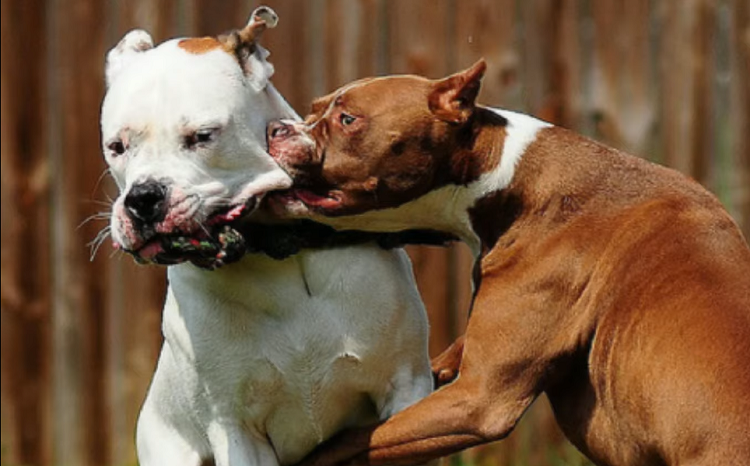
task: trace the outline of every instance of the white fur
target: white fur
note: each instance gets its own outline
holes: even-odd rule
[[[144,466],[198,466],[202,459],[213,457],[218,466],[294,464],[323,440],[347,426],[385,418],[428,394],[432,385],[428,359],[426,318],[406,254],[401,250],[386,251],[372,245],[305,252],[280,262],[256,254],[212,273],[187,264],[169,267],[169,286],[163,321],[164,343],[152,383],[138,421],[137,444],[139,463]],[[102,129],[106,159],[122,193],[116,204],[122,212],[122,198],[133,183],[145,178],[164,178],[190,208],[171,203],[171,209],[181,208],[201,218],[217,204],[290,184],[288,178],[264,150],[266,122],[281,117],[298,118],[270,85],[261,91],[246,81],[267,80],[269,76],[244,76],[234,58],[220,50],[191,56],[172,41],[147,51],[114,52],[108,92],[102,108]],[[205,148],[194,152],[180,146],[184,131],[204,125],[217,125],[223,129],[215,141]],[[127,245],[133,235],[113,216],[113,239]],[[119,157],[107,149],[108,142],[119,137],[128,138],[129,150]]]
[[[513,179],[516,166],[528,147],[536,138],[539,131],[553,125],[525,114],[499,109],[491,109],[509,121],[500,162],[497,167],[467,186],[448,185],[394,208],[371,211],[359,215],[338,217],[325,217],[318,214],[313,214],[300,204],[289,206],[290,214],[297,216],[305,216],[341,229],[358,229],[374,231],[395,231],[418,228],[432,229],[452,233],[467,243],[476,256],[480,251],[480,243],[471,226],[468,211],[478,200],[493,192],[505,189]]]
[[[482,176],[468,187],[474,199],[479,199],[490,193],[506,188],[510,183],[514,175],[516,166],[528,147],[536,139],[538,131],[553,125],[525,114],[499,109],[491,109],[496,113],[506,119],[508,123],[506,127],[506,136],[499,165],[492,171]]]

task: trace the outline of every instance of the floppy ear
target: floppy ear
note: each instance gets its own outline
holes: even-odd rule
[[[117,45],[107,53],[105,73],[107,87],[109,87],[117,76],[135,56],[143,52],[153,48],[153,41],[150,35],[144,30],[137,29],[131,31],[125,35]]]
[[[267,50],[258,45],[257,41],[266,29],[276,27],[278,20],[278,16],[270,7],[262,6],[254,10],[247,25],[242,29],[226,36],[220,38],[226,48],[234,52],[256,90],[263,90],[274,71],[273,66],[266,60],[269,54]]]
[[[475,101],[480,88],[482,78],[486,69],[486,62],[481,59],[468,69],[435,82],[428,98],[429,109],[440,119],[452,123],[462,123],[468,120],[475,107]]]

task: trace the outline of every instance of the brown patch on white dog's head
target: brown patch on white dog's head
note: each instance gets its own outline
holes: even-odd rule
[[[177,46],[189,53],[198,55],[208,53],[217,50],[222,50],[234,57],[246,75],[252,77],[258,89],[262,89],[273,73],[273,66],[265,60],[269,53],[257,44],[258,40],[266,29],[275,27],[278,22],[278,16],[271,8],[263,6],[254,10],[248,23],[243,29],[233,31],[216,37],[189,38],[181,40]]]
[[[189,53],[196,54],[203,54],[218,49],[223,49],[229,53],[239,57],[244,53],[252,53],[256,42],[265,30],[269,28],[274,28],[278,22],[278,16],[271,8],[263,6],[253,11],[249,22],[243,29],[234,31],[220,36],[218,38],[212,37],[189,38],[181,40],[178,44],[178,46]],[[242,52],[243,48],[248,50]]]
[[[222,47],[222,43],[217,39],[213,37],[203,37],[199,38],[190,38],[181,40],[178,44],[179,47],[189,53],[198,55],[203,54]]]

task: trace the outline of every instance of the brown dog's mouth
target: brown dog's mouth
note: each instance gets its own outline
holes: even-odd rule
[[[201,268],[212,270],[238,260],[244,255],[246,248],[245,240],[241,233],[234,228],[235,224],[254,210],[257,204],[257,198],[251,198],[244,204],[228,207],[217,212],[210,216],[201,228],[191,232],[158,233],[150,237],[144,245],[135,250],[124,250],[134,257],[137,262],[144,264],[173,265],[188,261]]]
[[[318,210],[334,210],[340,208],[343,202],[343,192],[336,190],[329,190],[321,193],[305,188],[294,188],[289,190],[274,193],[274,197],[284,203],[290,203],[296,201],[300,201],[308,207]]]

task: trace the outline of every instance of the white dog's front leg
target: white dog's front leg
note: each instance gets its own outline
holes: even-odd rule
[[[426,370],[415,370],[412,366],[406,365],[400,368],[391,380],[389,391],[373,396],[373,400],[378,408],[378,413],[380,420],[384,420],[410,406],[428,395],[432,392],[432,380],[431,373]]]
[[[379,419],[383,421],[408,407],[430,394],[433,389],[433,382],[431,374],[420,362],[415,362],[414,365],[420,368],[415,370],[414,367],[409,365],[402,366],[393,377],[390,384],[391,389],[388,392],[372,397],[378,408]],[[436,466],[441,463],[438,458],[420,466]]]
[[[236,424],[215,422],[208,427],[208,436],[214,456],[215,466],[278,466],[279,462],[273,449],[266,440],[251,434]]]
[[[138,463],[142,466],[200,466],[202,462],[201,455],[174,428],[163,421],[152,407],[151,399],[147,398],[139,417],[136,436]]]

